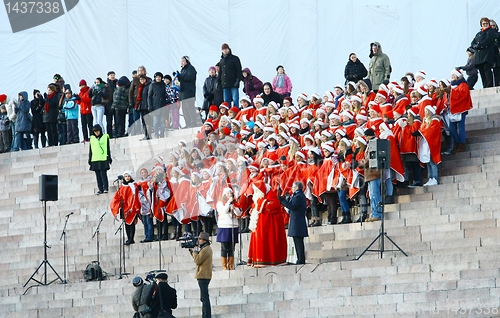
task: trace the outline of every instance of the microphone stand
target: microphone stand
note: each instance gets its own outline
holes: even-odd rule
[[[100,218],[98,225],[92,237],[92,239],[97,236],[96,241],[97,241],[96,245],[97,249],[97,263],[100,267],[100,259],[99,240],[100,226],[103,220],[103,218],[106,214],[108,212],[104,212]],[[98,279],[100,282],[101,278],[101,275],[99,275]]]
[[[73,213],[74,212],[67,214],[66,217],[65,223],[63,229],[60,240],[64,238],[63,244],[64,270],[64,279],[62,280],[62,284],[67,284],[67,256],[66,252],[67,248],[66,233],[66,228],[69,218]]]
[[[155,271],[156,272],[165,272],[165,270],[162,270],[161,261],[161,245],[162,229],[163,225],[162,223],[166,221],[165,216],[163,222],[160,222],[157,218],[158,233],[159,253],[159,270]],[[155,191],[154,186],[152,189],[150,188],[151,199],[150,210],[151,215],[153,215],[154,210],[153,205],[156,199],[157,204],[159,205],[159,195],[157,191]],[[161,213],[160,207],[158,207],[158,213]],[[158,186],[156,182],[154,183]]]

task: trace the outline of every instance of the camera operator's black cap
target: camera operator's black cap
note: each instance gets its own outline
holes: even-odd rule
[[[138,276],[134,278],[132,282],[135,287],[141,286],[143,283],[143,279],[140,277]]]
[[[166,280],[168,279],[168,275],[165,273],[158,273],[160,274],[156,275],[156,278],[159,279]]]
[[[366,131],[365,129],[364,135],[367,136],[375,136],[375,132],[371,129],[367,129]]]

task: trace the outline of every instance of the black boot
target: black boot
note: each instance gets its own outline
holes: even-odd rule
[[[391,195],[386,195],[385,198],[385,204],[392,204],[394,203],[393,198],[393,196]]]
[[[365,221],[367,218],[367,211],[362,211],[360,215],[360,216],[356,222],[356,223],[365,222]]]
[[[182,236],[182,225],[179,225],[176,230],[176,240],[180,239]]]
[[[352,223],[351,217],[350,215],[350,211],[343,211],[342,214],[342,219],[340,223],[338,224],[345,224]]]
[[[174,226],[173,229],[174,235],[172,239],[172,240],[176,240],[180,237],[179,233],[180,233],[179,229],[181,229],[181,228],[180,224],[179,226]]]
[[[242,231],[242,233],[249,233],[252,231],[249,228],[250,219],[251,218],[247,217],[243,219],[243,223],[244,227]]]

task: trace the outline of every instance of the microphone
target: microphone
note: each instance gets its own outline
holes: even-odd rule
[[[72,212],[68,214],[65,216],[68,217],[74,214],[74,212]]]
[[[113,182],[116,182],[123,179],[123,175],[119,175],[115,181]]]

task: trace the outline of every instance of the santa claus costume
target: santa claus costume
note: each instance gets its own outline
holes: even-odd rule
[[[133,175],[131,171],[126,171],[123,173],[124,177],[122,184],[114,196],[110,204],[111,211],[116,219],[120,218],[125,220],[125,226],[127,237],[127,241],[123,244],[127,245],[134,244],[135,226],[137,222],[137,218],[140,214],[141,204],[139,198],[136,184],[132,177]]]
[[[287,241],[283,219],[281,206],[276,193],[262,181],[258,181],[253,184],[254,195],[253,193],[254,208],[251,211],[250,228],[252,231],[249,248],[248,265],[255,267],[285,265],[287,257]]]

